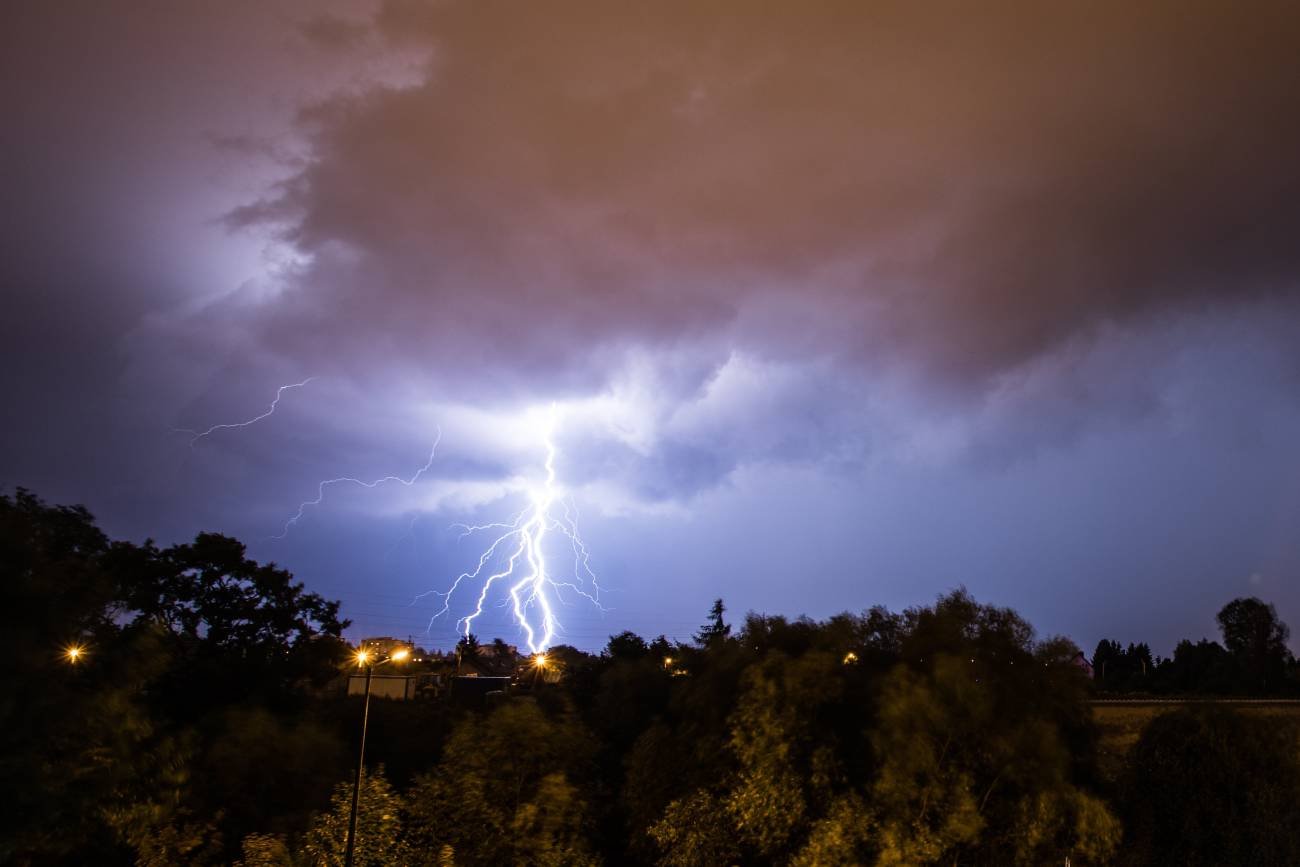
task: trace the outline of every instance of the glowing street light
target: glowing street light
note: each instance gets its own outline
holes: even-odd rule
[[[83,647],[79,645],[74,644],[65,648],[63,654],[65,660],[71,664],[77,664],[85,652]]]
[[[363,716],[358,763],[355,775],[345,853],[345,867],[352,867],[354,862],[356,826],[358,812],[359,792],[364,765],[364,757],[372,676],[374,668],[388,662],[402,662],[410,656],[410,649],[400,648],[381,658],[363,648],[356,651],[355,658],[358,667],[364,667],[366,674],[363,705]]]
[[[533,680],[533,688],[536,688],[536,686],[548,666],[549,662],[547,655],[543,652],[539,652],[532,657],[532,665],[534,669]]]

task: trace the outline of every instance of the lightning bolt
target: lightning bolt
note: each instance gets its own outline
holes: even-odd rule
[[[216,424],[203,431],[176,428],[172,429],[172,433],[183,433],[191,435],[189,442],[191,449],[200,440],[219,430],[242,428],[252,425],[272,415],[275,411],[285,391],[305,386],[318,377],[312,376],[300,382],[283,385],[279,387],[267,411],[251,419],[241,422]]]
[[[431,617],[430,623],[450,610],[452,599],[463,584],[482,581],[473,611],[456,621],[457,631],[469,636],[475,619],[481,616],[495,584],[509,585],[505,599],[533,654],[542,653],[562,628],[555,614],[556,603],[565,604],[564,590],[578,595],[605,611],[600,602],[601,587],[590,563],[590,554],[576,523],[577,513],[558,484],[555,463],[558,451],[553,438],[557,410],[553,404],[540,436],[545,452],[545,482],[528,490],[529,505],[508,521],[475,526],[455,525],[463,530],[461,538],[491,531],[496,533],[471,570],[459,574],[445,592],[431,591],[421,596],[434,595],[443,599],[443,607]],[[547,560],[548,537],[554,533],[566,540],[573,553],[572,580],[563,580],[552,573]]]
[[[370,481],[349,477],[341,477],[324,480],[318,483],[317,497],[302,502],[293,516],[287,520],[281,532],[271,538],[282,540],[287,537],[290,530],[304,515],[308,508],[318,506],[323,502],[327,488],[340,484],[352,484],[369,489],[373,489],[384,483],[394,482],[410,488],[432,467],[442,434],[439,428],[427,460],[424,465],[419,468],[408,478],[390,475]]]
[[[496,532],[471,571],[460,573],[445,592],[431,591],[416,597],[416,601],[432,594],[444,602],[429,623],[449,612],[453,598],[463,585],[481,581],[473,611],[456,621],[457,631],[469,636],[475,620],[483,614],[494,587],[500,584],[508,586],[502,605],[508,605],[533,654],[544,652],[562,628],[556,616],[557,604],[567,605],[566,592],[585,599],[604,612],[600,599],[602,589],[591,564],[591,554],[577,527],[578,513],[557,480],[556,463],[558,452],[553,436],[558,408],[553,403],[538,438],[545,452],[543,483],[528,486],[528,506],[507,521],[474,526],[460,524],[461,538]],[[318,481],[315,497],[302,501],[274,539],[284,539],[309,510],[322,504],[330,487],[346,484],[372,489],[391,482],[411,488],[433,465],[442,436],[440,427],[425,463],[408,477],[390,475],[371,480],[345,476]],[[280,386],[266,411],[246,421],[216,424],[204,430],[172,429],[190,435],[190,446],[220,430],[248,427],[274,414],[285,392],[308,384],[318,377],[309,377],[300,382]],[[571,576],[557,576],[548,562],[548,548],[555,548],[557,537],[567,543],[572,555]]]

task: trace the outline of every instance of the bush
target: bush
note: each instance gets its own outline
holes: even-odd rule
[[[1277,718],[1250,716],[1219,708],[1174,710],[1151,721],[1130,754],[1122,787],[1126,863],[1158,865],[1288,865],[1300,863],[1300,762],[1295,725],[1281,724]]]

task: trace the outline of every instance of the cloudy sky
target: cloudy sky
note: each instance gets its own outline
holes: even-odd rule
[[[0,486],[87,505],[115,536],[174,542],[206,529],[230,533],[344,605],[355,636],[394,633],[446,648],[478,584],[429,625],[444,592],[493,538],[454,526],[511,520],[545,480],[545,427],[552,425],[556,479],[587,543],[605,611],[560,590],[558,640],[594,648],[621,628],[686,638],[718,595],[732,610],[800,615],[919,604],[958,584],[1090,649],[1100,637],[1147,642],[1166,655],[1179,638],[1213,635],[1217,608],[1238,595],[1260,595],[1300,629],[1300,18],[1289,3],[994,4],[674,2],[80,2],[12,4],[0,29],[0,161],[5,201],[0,213]],[[475,632],[517,641],[521,635],[495,589]],[[574,559],[561,544],[547,558],[562,582]]]

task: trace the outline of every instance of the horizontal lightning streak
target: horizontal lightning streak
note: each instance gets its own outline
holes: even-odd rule
[[[325,480],[318,484],[318,494],[314,499],[303,501],[294,516],[287,521],[281,533],[271,538],[280,539],[286,538],[290,530],[303,516],[307,508],[320,505],[324,499],[326,489],[331,486],[344,483],[348,483],[371,489],[388,482],[395,482],[408,487],[414,485],[432,466],[442,434],[440,427],[427,460],[408,480],[392,475],[371,481],[366,481],[351,477],[342,477]]]
[[[285,391],[296,388],[301,388],[317,378],[313,376],[298,382],[280,386],[267,411],[251,419],[241,422],[216,424],[203,431],[188,429],[173,428],[172,433],[184,433],[192,435],[188,443],[192,449],[199,440],[219,430],[242,428],[252,425],[274,414],[279,402]]]

